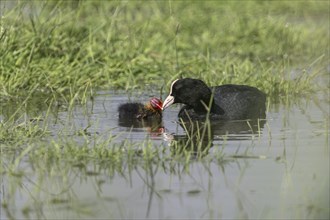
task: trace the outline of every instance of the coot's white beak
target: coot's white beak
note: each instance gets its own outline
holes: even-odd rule
[[[162,107],[162,111],[163,110],[173,104],[174,100],[174,97],[170,95],[164,100]]]

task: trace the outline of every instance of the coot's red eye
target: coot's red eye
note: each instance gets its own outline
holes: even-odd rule
[[[161,100],[157,98],[153,97],[155,98],[151,98],[150,103],[152,107],[156,110],[161,110],[162,108],[162,104],[163,104]]]

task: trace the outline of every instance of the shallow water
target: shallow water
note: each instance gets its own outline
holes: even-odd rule
[[[227,218],[263,218],[321,218],[328,219],[329,215],[329,97],[325,94],[320,94],[314,97],[307,97],[289,105],[271,105],[267,113],[267,120],[256,122],[236,121],[213,126],[214,131],[209,156],[221,151],[224,156],[221,160],[193,160],[187,168],[180,164],[152,164],[146,169],[139,167],[132,169],[122,169],[120,173],[99,165],[91,165],[84,169],[74,167],[61,173],[50,173],[42,178],[26,160],[19,165],[24,171],[23,178],[18,178],[5,172],[1,173],[1,201],[6,201],[6,207],[2,206],[0,215],[1,219],[36,217],[43,219],[102,218],[187,218],[192,219]],[[176,141],[185,141],[185,131],[177,122],[178,105],[168,109],[164,112],[162,125],[156,128],[144,127],[132,128],[119,125],[117,109],[118,105],[129,100],[125,93],[101,91],[94,99],[83,106],[76,106],[70,113],[61,108],[49,117],[49,128],[52,139],[58,140],[72,137],[79,142],[86,138],[76,134],[83,129],[87,137],[115,135],[119,143],[126,139],[139,143],[149,139],[154,147],[167,146]],[[129,98],[134,101],[145,102],[151,97],[144,94]],[[34,117],[39,114],[31,110],[29,117]],[[4,160],[12,157],[3,155]]]

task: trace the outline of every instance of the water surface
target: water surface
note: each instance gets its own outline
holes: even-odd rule
[[[205,157],[213,159],[205,160],[191,159],[189,166],[185,167],[180,163],[152,164],[146,167],[138,166],[132,168],[124,167],[119,171],[97,163],[88,165],[85,169],[75,165],[59,174],[58,168],[54,168],[54,173],[38,173],[27,159],[19,164],[22,176],[18,177],[7,172],[1,173],[1,201],[7,204],[1,207],[0,219],[21,218],[27,217],[44,219],[103,218],[183,218],[187,219],[234,218],[266,219],[283,218],[329,218],[329,103],[327,95],[321,93],[314,96],[298,100],[289,104],[271,104],[267,114],[267,119],[256,123],[243,121],[234,121],[214,126],[210,149]],[[148,139],[154,148],[169,147],[176,141],[186,141],[186,133],[176,120],[180,105],[171,107],[164,112],[162,124],[157,127],[124,127],[119,123],[117,109],[119,104],[129,101],[147,102],[151,96],[145,94],[129,97],[125,93],[102,91],[93,100],[82,106],[77,106],[71,111],[60,107],[47,118],[51,139],[48,141],[72,138],[78,142],[99,137],[117,136],[113,143],[120,143],[126,140],[143,145]],[[4,164],[10,164],[11,155],[3,155]],[[32,118],[41,113],[32,111],[26,116]],[[84,131],[84,135],[77,135],[79,131]],[[219,159],[211,155],[223,155]]]

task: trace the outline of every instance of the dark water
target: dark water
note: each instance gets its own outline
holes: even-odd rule
[[[62,174],[51,173],[41,181],[27,162],[19,164],[28,171],[21,183],[15,182],[15,178],[2,171],[1,178],[1,200],[11,201],[5,210],[2,206],[1,219],[28,217],[45,219],[102,218],[183,218],[187,219],[232,218],[270,219],[279,218],[329,218],[329,103],[328,96],[322,93],[312,97],[308,97],[289,104],[270,105],[267,115],[267,120],[256,122],[237,121],[213,125],[213,136],[209,156],[221,151],[224,156],[220,162],[214,159],[207,162],[192,160],[188,170],[179,164],[172,167],[168,165],[154,164],[147,170],[138,167],[130,172],[127,170],[122,173],[93,172],[96,168],[91,165],[88,175],[75,169],[65,174],[64,180]],[[164,112],[162,125],[158,127],[124,127],[119,123],[117,109],[119,104],[128,102],[127,94],[103,91],[98,94],[95,99],[84,106],[75,107],[70,113],[65,109],[60,109],[57,113],[50,116],[49,127],[52,139],[58,140],[67,137],[72,137],[78,141],[83,137],[75,135],[78,130],[85,130],[88,137],[114,135],[118,135],[116,142],[127,140],[138,143],[150,140],[153,146],[169,146],[176,141],[186,141],[186,132],[177,122],[178,105],[168,109]],[[150,97],[144,93],[130,98],[132,101],[146,102]],[[50,199],[54,196],[65,199]],[[8,199],[11,194],[15,198]],[[34,114],[32,109],[30,115]]]

